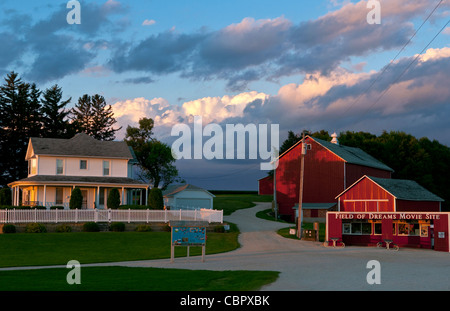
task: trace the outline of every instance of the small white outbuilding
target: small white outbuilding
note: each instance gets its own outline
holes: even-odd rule
[[[170,209],[213,209],[213,201],[214,195],[208,191],[202,188],[189,184],[185,184],[181,185],[170,185],[163,193],[164,202],[165,208]]]

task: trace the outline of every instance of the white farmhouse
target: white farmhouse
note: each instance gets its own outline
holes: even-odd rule
[[[132,150],[124,141],[99,141],[81,132],[70,139],[40,138],[30,138],[25,160],[28,161],[28,177],[8,184],[13,191],[13,205],[37,205],[49,208],[53,206],[63,206],[68,209],[72,189],[80,187],[83,198],[82,208],[88,209],[97,208],[103,209],[107,207],[107,199],[109,191],[114,188],[118,189],[121,196],[121,204],[146,204],[148,189],[148,185],[133,178],[133,165],[137,163]]]

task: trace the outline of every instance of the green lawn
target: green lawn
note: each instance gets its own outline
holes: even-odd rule
[[[78,260],[81,264],[88,263],[170,258],[170,232],[165,232],[74,232],[70,233],[26,233],[0,234],[0,267],[65,264],[70,260]],[[238,238],[238,231],[226,233],[207,233],[206,254],[210,254],[230,251],[239,247]],[[201,255],[201,247],[191,247],[190,256]],[[176,256],[186,256],[186,248],[176,247]]]
[[[283,220],[278,219],[277,222],[282,222],[290,225],[290,227],[283,228],[277,231],[277,233],[286,238],[288,238],[297,239],[296,235],[290,235],[289,233],[289,229],[291,228],[295,228],[296,230],[295,224],[291,222],[287,222]],[[271,209],[267,209],[267,210],[260,211],[256,213],[256,217],[260,217],[259,218],[268,220],[275,221],[275,219],[272,212],[271,213]],[[326,224],[322,223],[319,223],[319,240],[323,242],[325,238],[325,234]],[[303,223],[302,226],[303,229],[311,230],[315,227],[313,223]]]
[[[0,290],[6,291],[15,290],[40,290],[44,291],[83,290],[159,291],[234,290],[258,290],[261,286],[273,282],[277,279],[279,272],[269,271],[198,271],[170,269],[113,267],[81,267],[82,285],[67,285],[66,278],[69,268],[8,271],[0,271]],[[170,258],[170,232],[73,232],[71,233],[26,233],[0,234],[0,267],[48,265],[66,265],[69,260],[78,260],[80,264]],[[214,200],[215,209],[224,209],[224,215],[229,215],[238,209],[254,207],[254,202],[272,202],[272,196],[261,196],[254,194],[218,194]],[[206,254],[228,252],[239,247],[238,238],[239,232],[234,224],[230,224],[232,229],[229,233],[207,233]],[[176,257],[186,256],[186,248],[178,247],[174,249]],[[191,247],[190,256],[201,255],[201,247]]]
[[[290,235],[289,233],[289,229],[292,228],[297,228],[294,226],[290,226],[292,227],[283,228],[278,230],[277,233],[285,238],[298,239],[296,235]],[[325,239],[325,224],[319,224],[319,241],[324,241]],[[313,227],[313,223],[303,223],[303,224],[302,228],[305,229],[311,230],[315,227]]]
[[[73,270],[64,268],[55,268],[32,270],[0,271],[0,291],[120,291],[244,291],[257,290],[264,285],[274,282],[278,277],[279,272],[269,271],[216,271],[146,268],[116,267],[80,267],[80,278],[81,284],[75,284],[69,285],[66,280],[67,274]]]
[[[223,215],[231,215],[235,211],[239,209],[250,208],[255,206],[254,202],[271,202],[273,199],[273,195],[242,194],[236,194],[230,193],[232,194],[217,194],[214,200],[214,209],[223,210]]]

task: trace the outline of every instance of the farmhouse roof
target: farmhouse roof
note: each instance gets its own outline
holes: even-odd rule
[[[133,159],[134,157],[125,141],[103,141],[97,140],[90,136],[84,133],[80,133],[69,139],[47,138],[40,138],[34,137],[30,138],[30,143],[32,147],[34,154],[39,155],[67,156],[88,157],[117,158]]]

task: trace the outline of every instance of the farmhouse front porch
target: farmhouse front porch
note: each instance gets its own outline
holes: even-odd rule
[[[54,206],[60,206],[68,209],[72,190],[76,187],[80,188],[83,198],[82,209],[108,209],[107,200],[109,192],[115,187],[119,190],[121,201],[121,205],[129,204],[138,205],[147,205],[148,191],[149,186],[139,181],[128,178],[112,177],[92,177],[70,176],[34,176],[13,182],[8,185],[12,190],[12,200],[13,206],[27,205],[34,206],[43,206],[49,209]]]

